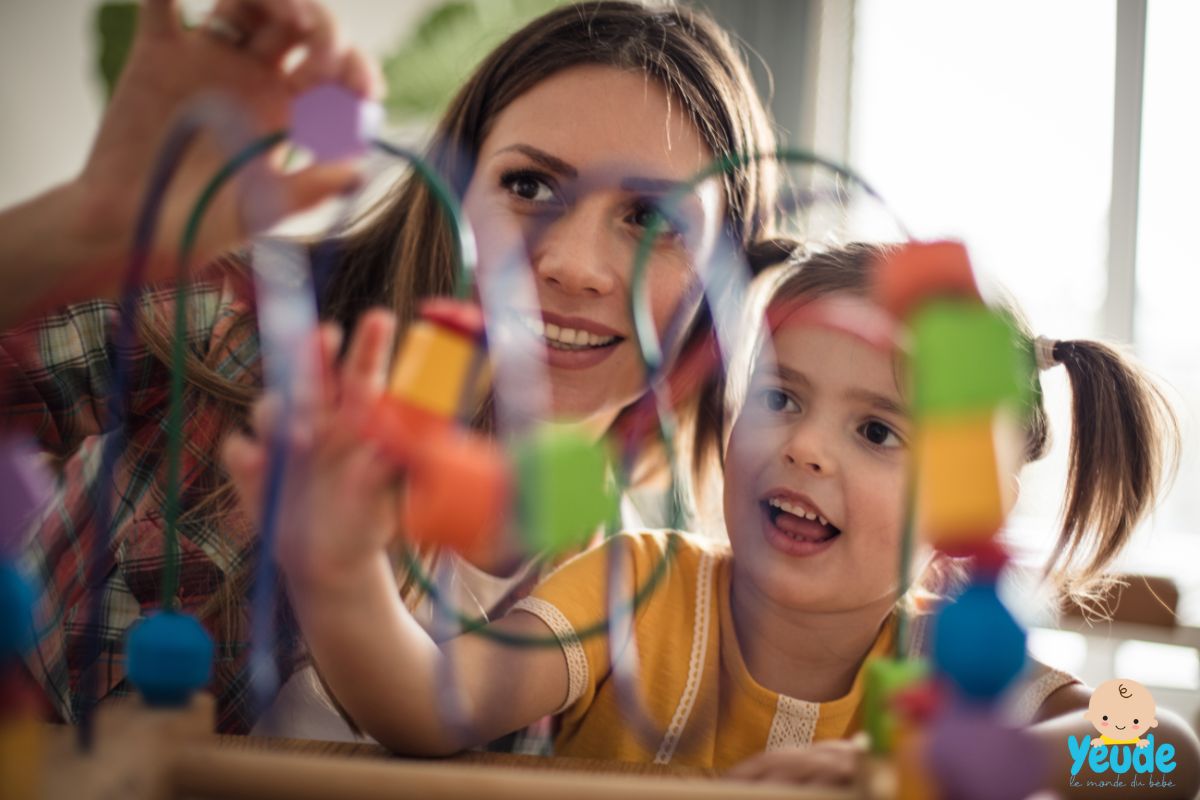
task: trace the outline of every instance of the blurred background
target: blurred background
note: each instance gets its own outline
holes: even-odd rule
[[[1189,233],[1200,213],[1194,187],[1200,184],[1200,110],[1194,90],[1200,56],[1192,38],[1200,26],[1200,3],[1188,0],[1015,0],[993,4],[933,0],[694,0],[737,35],[777,122],[781,141],[850,164],[869,180],[918,237],[952,236],[966,241],[980,273],[1015,293],[1039,333],[1054,338],[1101,337],[1127,345],[1160,376],[1180,409],[1185,439],[1178,478],[1154,518],[1139,531],[1118,567],[1132,577],[1112,621],[1095,624],[1049,615],[1024,582],[1010,589],[1026,608],[1035,654],[1094,683],[1119,675],[1152,685],[1160,705],[1176,708],[1196,725],[1200,712],[1200,329],[1192,320],[1200,290],[1200,252]],[[0,22],[0,204],[8,205],[52,186],[80,169],[133,23],[132,5],[91,0],[1,0]],[[388,137],[417,145],[450,95],[490,46],[556,0],[327,0],[351,40],[382,59],[388,79]],[[1069,410],[1065,375],[1059,370],[1042,374],[1057,442],[1049,458],[1024,472],[1020,502],[1007,535],[1025,564],[1040,565],[1053,544],[1066,469]],[[861,233],[854,225],[809,231],[818,240]],[[212,2],[184,0],[187,17],[199,21]]]

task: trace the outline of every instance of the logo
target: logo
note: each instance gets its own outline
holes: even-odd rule
[[[1149,731],[1158,725],[1155,702],[1149,690],[1138,682],[1124,679],[1114,679],[1104,683],[1095,689],[1084,717],[1095,729],[1099,736],[1069,737],[1068,745],[1072,761],[1071,786],[1104,787],[1138,786],[1168,789],[1176,784],[1165,776],[1175,769],[1175,747],[1168,743],[1155,743],[1155,737]],[[1085,780],[1080,775],[1085,762],[1093,775]]]

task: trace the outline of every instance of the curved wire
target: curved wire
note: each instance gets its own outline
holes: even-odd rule
[[[636,250],[630,286],[630,303],[636,338],[658,414],[660,437],[667,456],[671,479],[671,527],[678,528],[682,517],[677,487],[680,479],[675,451],[676,423],[669,393],[663,391],[664,351],[655,326],[648,293],[645,289],[647,269],[654,242],[667,226],[681,202],[702,183],[714,177],[726,175],[737,169],[765,160],[821,166],[848,180],[878,202],[888,212],[906,239],[911,239],[908,229],[873,187],[851,168],[805,150],[781,149],[770,153],[732,153],[710,163],[667,195],[661,203],[656,204]],[[638,697],[633,665],[627,660],[614,666],[613,674],[619,700],[644,739],[660,737],[664,733],[651,723]],[[698,269],[697,274],[710,307],[721,298],[710,296],[711,278]],[[821,198],[816,192],[793,197],[792,205],[799,209]],[[901,558],[901,588],[907,585],[908,560]],[[726,342],[717,330],[721,359],[729,358]],[[911,543],[912,527],[906,526],[902,546],[906,551]],[[721,324],[721,315],[712,307],[714,329]],[[618,652],[618,642],[611,641],[610,652]]]

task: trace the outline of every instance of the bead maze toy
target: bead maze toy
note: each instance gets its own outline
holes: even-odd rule
[[[1033,764],[1036,754],[1024,734],[999,722],[994,703],[1025,664],[1025,635],[995,592],[1005,555],[995,540],[1007,507],[1003,440],[1027,404],[1032,355],[1019,348],[1008,320],[982,304],[964,247],[955,242],[909,243],[880,268],[876,300],[890,320],[846,320],[828,306],[824,323],[852,330],[880,347],[893,347],[899,330],[911,341],[910,370],[918,429],[907,549],[917,531],[930,545],[973,560],[971,583],[937,613],[931,664],[897,653],[869,665],[865,723],[872,742],[853,787],[800,789],[717,782],[691,774],[670,779],[593,774],[598,765],[573,765],[584,772],[533,770],[517,758],[481,764],[467,757],[436,762],[305,755],[278,748],[240,749],[213,734],[212,702],[200,691],[210,679],[213,642],[197,621],[173,608],[173,576],[164,574],[163,610],[134,627],[127,642],[128,673],[141,699],[113,703],[82,722],[83,740],[34,723],[4,679],[0,757],[6,788],[21,796],[97,798],[254,797],[538,797],[779,797],[819,799],[1024,796],[1039,786],[1037,770],[1003,770],[1007,758]],[[570,431],[537,425],[513,433],[506,447],[469,429],[471,414],[492,386],[486,303],[474,296],[474,243],[451,192],[418,156],[373,139],[379,111],[334,87],[320,87],[297,100],[290,130],[256,140],[237,153],[201,196],[180,249],[179,296],[167,537],[175,536],[181,419],[186,269],[201,215],[219,186],[243,165],[287,138],[324,160],[376,147],[406,160],[429,182],[453,226],[461,276],[456,297],[428,300],[399,345],[386,395],[363,426],[408,476],[402,517],[410,541],[471,552],[508,531],[517,531],[530,553],[568,553],[601,529],[614,527],[620,470],[632,454],[610,452]],[[263,341],[268,388],[290,398],[313,378],[295,347],[316,325],[310,275],[282,281],[258,278]],[[642,284],[651,243],[685,188],[649,224],[635,260],[631,308],[665,446],[672,450],[672,403],[664,372],[671,355],[656,336]],[[172,170],[198,128],[213,121],[211,109],[185,116],[171,137],[146,198],[123,305],[123,337],[154,229],[155,215]],[[30,616],[9,547],[0,566],[0,667],[8,677],[28,642],[26,629],[9,623]],[[256,636],[267,640],[274,581],[268,551],[287,450],[281,441],[273,448],[254,606]],[[875,195],[855,173],[810,154],[786,152],[732,155],[696,176],[691,186],[757,158],[821,164]],[[735,310],[705,281],[719,339],[727,350]],[[5,530],[27,517],[33,501],[4,496]],[[412,556],[407,563],[436,600],[437,587]],[[977,759],[966,741],[987,741],[990,760]],[[479,623],[451,607],[463,630]],[[258,691],[266,697],[276,685],[269,673]],[[114,388],[118,424],[124,379]],[[598,619],[593,636],[618,627]],[[552,639],[511,643],[518,647],[557,643]],[[635,694],[628,691],[631,719],[638,719]],[[472,486],[472,503],[462,503],[462,485]],[[108,499],[100,499],[101,519],[109,520]],[[907,560],[902,559],[902,589],[908,585]],[[285,419],[303,411],[285,404]],[[111,466],[116,443],[105,451]]]

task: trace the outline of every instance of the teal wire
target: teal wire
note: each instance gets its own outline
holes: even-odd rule
[[[781,149],[771,152],[735,152],[713,161],[667,195],[662,204],[654,209],[636,250],[631,280],[631,308],[636,340],[659,411],[660,433],[667,456],[671,479],[672,527],[681,527],[682,512],[679,496],[680,475],[674,449],[676,422],[667,397],[658,388],[658,374],[662,368],[664,356],[654,323],[649,297],[645,289],[646,272],[654,242],[667,225],[668,218],[683,200],[705,181],[715,177],[728,175],[733,170],[768,159],[789,164],[809,164],[823,167],[857,185],[889,212],[898,229],[906,239],[912,240],[909,230],[873,187],[861,176],[849,167],[809,151],[796,149]],[[898,598],[907,590],[910,566],[908,554],[911,548],[914,530],[911,505],[902,536]],[[899,631],[907,631],[906,613],[902,603],[898,603]]]
[[[162,586],[162,604],[165,610],[176,610],[178,602],[179,559],[178,522],[181,503],[181,477],[184,424],[183,392],[186,357],[188,278],[188,264],[203,217],[216,194],[241,168],[285,140],[286,132],[280,131],[265,136],[253,142],[238,153],[215,174],[200,194],[187,220],[178,253],[171,366],[170,401],[168,417],[167,486],[165,505],[165,547]]]

